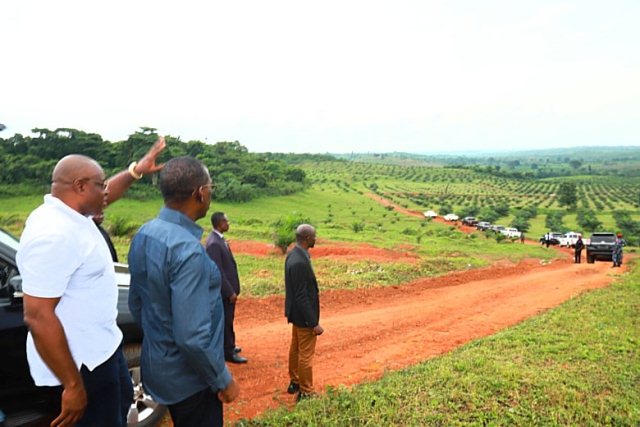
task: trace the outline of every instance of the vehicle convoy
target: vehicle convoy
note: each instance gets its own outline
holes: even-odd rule
[[[51,415],[46,412],[46,396],[42,388],[35,386],[29,372],[26,351],[26,343],[27,329],[23,320],[23,296],[20,276],[16,266],[15,258],[18,246],[18,240],[0,228],[0,409],[5,415],[5,425],[14,427],[21,426],[41,425],[42,421]],[[128,266],[124,264],[115,264],[118,287],[118,313],[117,322],[124,335],[124,350],[132,380],[134,391],[134,399],[128,415],[128,427],[151,427],[157,425],[163,417],[166,411],[165,407],[156,403],[144,390],[140,374],[140,353],[142,338],[142,332],[133,319],[128,307],[129,277]]]
[[[616,239],[616,234],[612,232],[594,232],[591,236],[586,245],[586,254],[588,263],[593,263],[597,260],[613,261],[613,251]]]

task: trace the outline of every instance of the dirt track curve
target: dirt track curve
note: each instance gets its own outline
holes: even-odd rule
[[[565,259],[544,266],[534,259],[514,265],[505,265],[453,274],[433,279],[422,279],[402,286],[368,290],[324,292],[321,296],[321,323],[326,331],[318,340],[314,371],[315,389],[321,391],[328,385],[350,385],[380,377],[385,370],[394,370],[412,365],[448,351],[471,340],[489,335],[563,302],[587,290],[607,286],[621,270],[612,270],[609,263],[574,264]],[[238,341],[250,363],[246,365],[231,365],[231,370],[241,386],[241,398],[225,409],[228,421],[255,416],[269,408],[292,404],[293,398],[284,391],[287,385],[287,355],[291,329],[283,316],[283,297],[273,297],[262,300],[239,299],[235,327]]]
[[[584,291],[607,286],[626,269],[611,269],[609,263],[573,264],[565,248],[566,258],[543,265],[539,260],[527,260],[516,264],[501,262],[487,268],[453,273],[442,277],[418,280],[398,286],[350,291],[326,291],[321,293],[321,323],[326,332],[318,339],[314,370],[315,389],[321,392],[326,386],[351,385],[378,378],[387,370],[395,370],[410,366],[446,352],[471,340],[486,336],[560,304]],[[228,366],[242,388],[237,402],[225,407],[225,418],[230,421],[257,416],[269,408],[293,405],[293,397],[285,392],[288,383],[287,364],[290,329],[283,315],[283,296],[276,296],[263,299],[239,298],[236,312],[235,327],[238,343],[243,349],[242,355],[249,359],[249,364]],[[320,241],[318,247],[312,250],[312,257],[389,257],[384,251],[363,245],[350,247]],[[234,242],[234,252],[265,256],[274,249],[254,242]],[[422,216],[419,212],[409,211],[393,205],[404,214]],[[389,204],[386,200],[370,195],[379,202]],[[171,426],[168,416],[163,426]]]

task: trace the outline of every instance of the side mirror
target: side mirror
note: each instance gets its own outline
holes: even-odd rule
[[[10,287],[12,288],[13,292],[11,296],[12,300],[19,299],[23,299],[22,282],[21,276],[17,275],[12,277],[9,281]]]

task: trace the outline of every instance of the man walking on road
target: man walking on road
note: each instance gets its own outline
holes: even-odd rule
[[[319,323],[320,311],[318,286],[308,250],[314,247],[316,240],[315,228],[307,224],[302,224],[296,230],[296,245],[287,256],[285,263],[285,315],[292,326],[292,338],[289,353],[289,371],[290,383],[287,391],[291,394],[297,393],[296,400],[299,401],[313,395],[313,360],[317,337],[325,331]]]
[[[236,262],[227,241],[224,239],[224,233],[229,230],[229,222],[227,216],[222,212],[215,212],[211,217],[211,221],[213,229],[206,242],[206,251],[209,256],[217,265],[221,273],[222,282],[221,289],[221,294],[224,310],[225,325],[224,332],[224,356],[226,361],[233,363],[240,364],[247,363],[247,359],[239,355],[242,349],[236,346],[234,326],[235,309],[237,298],[240,293],[240,284]]]
[[[168,406],[175,427],[206,427],[223,425],[223,403],[231,402],[238,396],[239,388],[227,369],[223,354],[224,313],[220,296],[221,277],[218,267],[208,256],[200,242],[203,230],[195,221],[205,216],[210,205],[212,182],[206,167],[193,157],[179,157],[168,161],[160,175],[160,187],[165,203],[157,218],[143,225],[132,240],[129,256],[131,279],[129,305],[132,315],[142,327],[144,334],[141,359],[141,369],[145,388],[157,402]]]
[[[106,243],[90,216],[102,214],[103,208],[119,199],[133,183],[144,175],[158,171],[162,166],[155,163],[165,146],[164,138],[160,137],[145,156],[108,180],[99,164],[91,158],[75,154],[62,158],[53,169],[51,193],[44,197],[44,203],[30,214],[20,241],[17,262],[22,278],[24,311],[24,319],[29,328],[26,346],[30,371],[36,385],[52,387],[55,396],[60,396],[60,415],[52,421],[51,426],[83,426],[126,427],[126,418],[133,399],[132,385],[122,350],[123,335],[116,323],[118,292],[112,258]]]

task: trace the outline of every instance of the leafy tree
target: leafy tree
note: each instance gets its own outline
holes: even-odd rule
[[[547,230],[553,231],[564,232],[566,227],[562,222],[562,217],[565,215],[561,212],[549,212],[544,220],[544,224]]]
[[[472,216],[477,216],[480,210],[479,206],[475,205],[471,205],[473,206],[466,206],[462,207],[459,211],[459,216],[463,217]]]
[[[583,230],[592,232],[596,230],[602,226],[602,223],[598,219],[593,210],[586,208],[578,209],[576,221]]]
[[[509,214],[509,206],[507,202],[503,200],[493,207],[493,210],[497,213],[499,217],[506,216]]]
[[[310,223],[309,218],[302,215],[302,213],[294,212],[289,215],[280,218],[273,223],[273,241],[276,247],[277,247],[285,254],[289,245],[295,241],[295,230],[300,224]]]
[[[624,235],[627,242],[635,246],[640,243],[640,221],[634,221],[632,218],[630,213],[626,211],[614,211],[613,216],[616,222],[618,228]]]
[[[577,199],[576,184],[574,183],[565,182],[560,185],[557,195],[557,199],[560,206],[575,207],[577,203]]]
[[[489,223],[494,223],[501,215],[498,214],[493,208],[489,207],[484,207],[480,210],[479,214],[479,218],[484,221],[491,222]]]
[[[529,219],[523,216],[515,216],[513,220],[512,221],[511,220],[510,227],[514,227],[518,229],[518,230],[522,232],[526,232],[529,231],[530,225]]]

